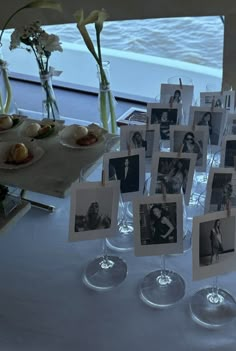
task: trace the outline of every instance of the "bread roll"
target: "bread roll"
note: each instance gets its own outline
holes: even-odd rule
[[[37,136],[39,131],[41,128],[40,124],[35,122],[30,124],[29,124],[26,129],[25,132],[28,137],[35,137]]]
[[[8,157],[8,162],[21,163],[25,161],[29,156],[29,152],[27,147],[26,147],[24,143],[18,143],[14,145],[13,145],[10,150]]]
[[[6,130],[12,127],[13,125],[13,121],[11,117],[12,116],[7,115],[3,115],[1,116],[0,114],[0,129],[5,130]]]

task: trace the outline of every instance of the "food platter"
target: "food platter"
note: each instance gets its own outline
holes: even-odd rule
[[[16,129],[17,128],[24,122],[26,117],[25,117],[18,115],[12,115],[13,117],[13,124],[10,128],[6,129],[1,129],[0,127],[0,134],[4,133],[9,132]]]

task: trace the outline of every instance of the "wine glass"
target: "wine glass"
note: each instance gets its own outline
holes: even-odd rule
[[[125,279],[127,275],[127,266],[124,260],[120,257],[108,254],[106,243],[106,239],[102,239],[102,253],[97,257],[88,263],[84,270],[83,277],[83,281],[86,286],[94,290],[101,291],[107,291],[121,284]],[[80,175],[80,182],[93,181],[98,178],[103,182],[103,170],[100,174],[102,165],[100,163],[98,168],[92,168],[95,170],[88,176],[88,166],[86,169],[82,169]],[[107,186],[104,183],[103,186]]]
[[[232,321],[236,316],[236,302],[233,296],[227,291],[223,289],[218,287],[218,281],[217,276],[213,285],[199,290],[191,297],[190,302],[190,309],[193,320],[199,324],[205,327],[210,328],[216,328],[221,327],[226,324]]]

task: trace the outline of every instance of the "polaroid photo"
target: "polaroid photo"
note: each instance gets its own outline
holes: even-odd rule
[[[211,213],[193,218],[192,250],[192,270],[193,280],[199,280],[223,274],[236,270],[236,250],[235,246],[236,240],[235,238],[236,234],[236,210],[232,208],[230,215],[227,217],[227,211],[223,211]]]
[[[170,126],[173,125],[179,124],[180,120],[181,113],[181,109],[182,105],[178,105],[170,107],[170,105],[168,104],[152,103],[147,103],[147,113],[149,121],[149,124],[156,124],[160,125],[160,136],[161,140],[169,140],[170,138]]]
[[[228,113],[227,116],[227,124],[226,122],[227,127],[226,131],[227,135],[236,135],[236,113]]]
[[[236,136],[232,135],[228,135],[224,137],[223,136],[222,144],[221,155],[221,159],[220,166],[223,167],[233,167],[234,169],[236,162],[235,164],[236,150]]]
[[[143,147],[145,150],[145,158],[151,158],[153,153],[159,149],[160,137],[160,125],[147,125],[143,126],[131,125],[126,126],[120,126],[120,149],[123,150],[133,149],[138,149]]]
[[[235,111],[235,102],[236,104],[235,95],[235,91],[233,90],[223,91],[223,107],[230,113],[234,113]]]
[[[200,106],[202,107],[217,108],[223,108],[224,106],[224,99],[222,93],[223,92],[218,91],[216,92],[200,92]]]
[[[101,182],[87,182],[81,183],[77,182],[72,185],[71,193],[70,212],[69,237],[69,241],[91,240],[113,236],[116,233],[117,225],[118,208],[120,191],[120,185],[118,181],[114,181],[110,182],[105,182],[104,186]]]
[[[229,203],[231,207],[236,207],[236,174],[234,168],[211,168],[209,172],[206,190],[205,209],[205,213],[226,210]]]
[[[221,108],[211,110],[211,109],[205,107],[201,107],[191,106],[190,109],[190,120],[189,124],[192,126],[207,126],[209,131],[209,144],[214,145],[220,145],[222,140],[223,133],[225,128],[225,124],[226,118],[225,109]]]
[[[104,176],[105,180],[120,180],[120,192],[124,201],[131,201],[134,197],[143,193],[144,184],[145,178],[145,151],[144,147],[139,149],[132,149],[129,151],[122,151],[109,153],[105,153],[103,159]]]
[[[119,127],[123,125],[142,125],[147,124],[148,119],[147,114],[147,110],[143,108],[133,107],[131,107],[117,119],[117,126]]]
[[[181,85],[181,86],[177,84],[166,84],[162,83],[160,89],[160,103],[166,104],[170,104],[170,103],[174,105],[182,104],[183,116],[186,124],[188,118],[190,106],[193,104],[194,85]]]
[[[150,190],[150,194],[158,194],[163,193],[163,189],[167,194],[178,194],[183,193],[186,206],[188,205],[191,193],[193,178],[197,155],[192,153],[186,153],[162,152],[157,152],[153,154],[152,160],[151,181]]]
[[[209,135],[208,128],[205,126],[196,126],[194,129],[189,126],[170,126],[170,151],[180,153],[180,152],[187,153],[197,153],[197,158],[195,168],[196,171],[202,172],[206,171],[207,157],[207,150]]]
[[[134,240],[135,248],[135,256],[147,256],[167,254],[182,253],[183,251],[183,206],[182,195],[178,194],[179,195],[166,195],[166,199],[163,199],[163,195],[157,195],[145,197],[136,197],[133,201],[134,229],[135,236]]]

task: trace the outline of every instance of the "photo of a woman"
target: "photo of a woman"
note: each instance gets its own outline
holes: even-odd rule
[[[184,137],[183,141],[182,152],[191,153],[196,153],[197,155],[197,160],[196,165],[200,165],[199,164],[202,159],[203,155],[202,147],[200,143],[195,140],[195,137],[193,132],[187,132]]]
[[[139,148],[144,147],[146,151],[147,145],[147,141],[143,139],[143,138],[142,134],[138,131],[135,131],[132,136],[132,141],[134,148]]]
[[[178,88],[176,91],[175,89],[174,95],[170,97],[169,103],[182,103],[181,94],[181,92]]]
[[[153,243],[155,244],[159,244],[176,243],[177,238],[176,235],[176,230],[174,226],[168,217],[167,211],[164,210],[162,206],[158,204],[153,204],[150,210],[151,230],[152,228]]]
[[[220,220],[218,219],[216,220],[215,220],[213,228],[212,228],[210,233],[211,249],[211,264],[216,263],[219,261],[219,253],[220,255],[223,251],[222,240],[222,235],[220,225]]]
[[[211,137],[212,131],[212,116],[211,112],[205,112],[202,116],[200,121],[197,124],[197,125],[202,126],[208,126],[209,130],[209,134]]]

